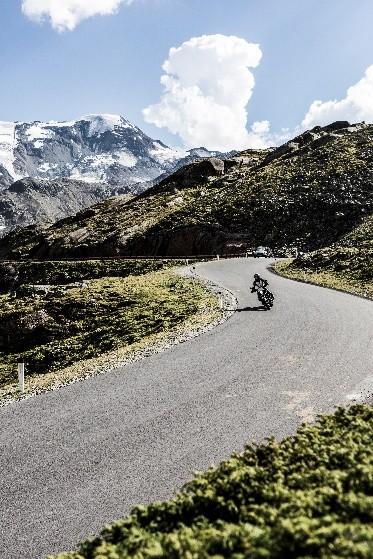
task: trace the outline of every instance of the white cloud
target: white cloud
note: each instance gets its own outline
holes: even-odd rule
[[[346,120],[352,123],[355,122],[365,121],[371,123],[373,122],[373,65],[368,67],[362,79],[348,89],[345,98],[340,100],[334,100],[323,102],[319,100],[314,101],[311,105],[301,124],[302,129],[308,129],[318,125],[322,126],[338,120]]]
[[[251,127],[252,131],[256,134],[265,134],[269,133],[270,128],[270,124],[268,120],[263,120],[265,121],[256,121]]]
[[[255,82],[251,69],[259,65],[262,55],[259,45],[251,43],[235,36],[213,35],[205,35],[189,39],[177,48],[171,48],[168,58],[163,65],[164,75],[160,78],[164,91],[159,103],[143,109],[144,120],[159,127],[165,127],[173,133],[179,135],[187,147],[204,146],[208,148],[224,151],[249,147],[262,147],[269,130],[269,122],[255,123],[250,132],[246,129],[247,119],[246,106],[251,97]]]
[[[122,3],[128,4],[132,3],[132,0],[22,0],[22,10],[25,15],[34,21],[41,22],[45,20],[50,20],[52,27],[60,32],[68,30],[72,30],[83,20],[96,15],[107,15],[115,13]]]

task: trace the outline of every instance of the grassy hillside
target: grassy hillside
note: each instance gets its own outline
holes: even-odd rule
[[[168,178],[152,189],[129,201],[118,198],[108,200],[68,219],[63,220],[44,230],[26,229],[8,236],[0,244],[0,256],[12,255],[16,257],[23,255],[41,257],[75,255],[174,255],[224,253],[232,243],[240,242],[249,247],[261,244],[279,247],[295,245],[311,249],[321,248],[335,242],[358,226],[365,217],[373,212],[373,125],[360,125],[350,126],[346,123],[336,123],[323,128],[317,127],[275,150],[251,151],[242,152],[230,160],[231,166],[224,176],[196,177],[190,167]]]
[[[72,364],[123,348],[130,347],[156,334],[167,332],[204,309],[216,309],[215,299],[199,284],[189,279],[180,277],[170,270],[149,271],[167,265],[160,262],[119,262],[32,263],[13,264],[23,281],[19,281],[15,297],[10,283],[0,296],[0,398],[9,393],[9,387],[16,385],[17,363],[19,355],[27,364],[27,377],[38,375],[42,377],[52,371],[59,371]]]
[[[126,558],[215,559],[289,559],[293,558],[348,559],[371,559],[373,547],[373,447],[371,443],[373,434],[373,408],[359,405],[348,409],[339,409],[335,414],[321,417],[316,426],[302,426],[295,436],[278,443],[272,440],[264,444],[247,446],[243,454],[237,455],[204,473],[200,474],[170,501],[136,508],[129,517],[105,528],[99,537],[81,544],[78,551],[60,555],[57,559],[122,559]]]
[[[326,248],[312,252],[290,263],[280,264],[277,268],[279,272],[288,277],[316,283],[329,287],[340,289],[373,298],[373,215],[366,217],[355,229],[341,237],[339,241]]]

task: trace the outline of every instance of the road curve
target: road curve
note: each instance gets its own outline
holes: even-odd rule
[[[238,311],[226,322],[197,338],[124,368],[0,409],[0,443],[1,453],[0,520],[1,526],[0,555],[2,559],[40,559],[49,554],[73,548],[78,541],[99,531],[103,524],[126,515],[135,504],[165,499],[191,477],[193,471],[203,469],[242,449],[247,441],[260,440],[272,434],[278,437],[293,433],[299,423],[349,400],[352,396],[373,387],[373,304],[353,296],[283,279],[265,271],[266,262],[240,259],[196,265],[197,273],[233,291],[238,299]],[[266,276],[275,295],[275,307],[270,311],[259,310],[256,295],[249,293],[248,284],[256,271]]]

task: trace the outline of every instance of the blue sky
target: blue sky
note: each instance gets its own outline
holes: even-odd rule
[[[133,0],[131,5],[122,5],[116,14],[92,17],[83,21],[71,31],[58,32],[47,22],[39,24],[27,17],[21,10],[22,0],[0,0],[0,59],[1,65],[0,120],[24,120],[73,119],[88,113],[115,113],[123,115],[153,137],[174,145],[186,142],[185,130],[172,135],[165,127],[172,125],[154,109],[152,118],[163,123],[162,129],[144,120],[143,109],[160,102],[164,88],[160,83],[163,62],[167,59],[170,47],[178,47],[192,38],[207,35],[232,36],[260,45],[262,56],[260,63],[250,70],[256,80],[247,108],[247,127],[255,122],[270,121],[272,133],[277,134],[284,128],[295,129],[301,123],[314,100],[345,100],[347,89],[362,80],[366,69],[373,64],[373,2],[368,0]],[[356,107],[356,99],[337,106],[323,106],[306,121],[315,124],[319,118],[367,115],[368,121],[373,100],[369,101],[370,90],[364,83],[365,99],[363,109]],[[204,138],[202,130],[196,141]]]

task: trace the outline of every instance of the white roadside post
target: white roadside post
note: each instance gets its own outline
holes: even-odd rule
[[[218,262],[220,258],[218,254],[216,256],[217,260]]]
[[[192,279],[194,285],[196,282],[196,275],[195,266],[193,265],[191,269]]]
[[[22,361],[18,361],[18,374],[19,388],[21,393],[24,393],[24,381],[25,367],[25,363]]]

